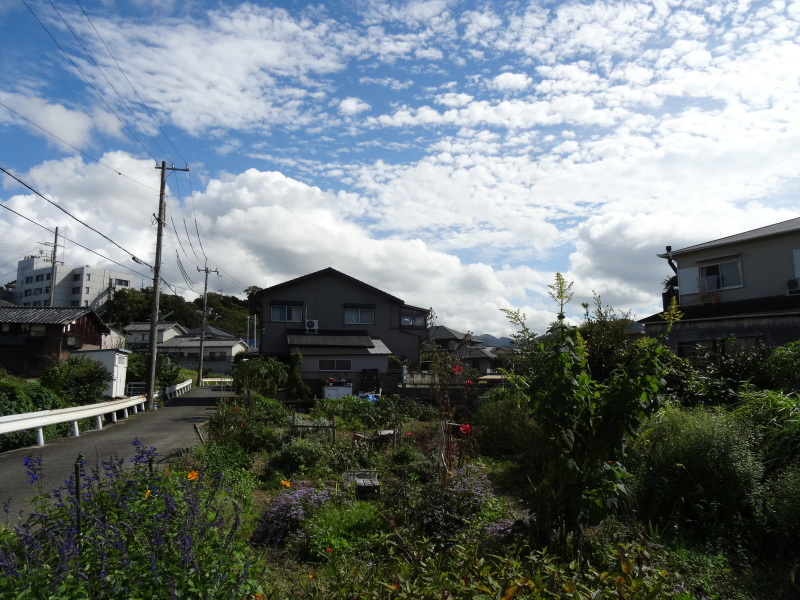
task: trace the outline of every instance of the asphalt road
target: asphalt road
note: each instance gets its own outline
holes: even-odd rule
[[[167,463],[179,456],[182,450],[196,446],[201,442],[194,425],[207,421],[222,393],[216,387],[193,388],[187,393],[155,411],[141,412],[115,424],[105,425],[103,429],[82,432],[79,437],[69,437],[46,441],[44,447],[34,446],[0,453],[0,503],[8,503],[9,513],[0,512],[0,522],[17,523],[21,513],[27,513],[28,500],[38,494],[38,486],[30,484],[23,462],[24,456],[41,457],[43,473],[43,492],[57,487],[74,472],[74,463],[81,452],[85,455],[86,469],[90,469],[112,456],[128,459],[134,456],[133,440],[137,439],[147,447],[152,446],[156,448],[156,464]]]

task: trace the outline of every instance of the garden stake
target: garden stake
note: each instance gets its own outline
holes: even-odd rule
[[[75,471],[75,483],[76,505],[76,515],[77,535],[79,544],[82,537],[81,506],[80,478],[81,474],[81,466],[84,459],[84,454],[80,453],[77,458],[74,465]]]

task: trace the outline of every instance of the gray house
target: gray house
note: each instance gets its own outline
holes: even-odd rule
[[[320,394],[322,385],[330,380],[352,382],[354,392],[372,390],[378,387],[386,389],[390,355],[415,363],[419,361],[421,340],[425,338],[428,310],[408,305],[400,299],[332,268],[327,268],[259,291],[250,297],[250,313],[259,315],[259,354],[286,359],[291,354],[301,354],[303,358],[301,373],[314,393]]]
[[[670,334],[669,343],[680,355],[696,345],[711,345],[723,350],[726,340],[735,337],[738,342],[748,346],[759,339],[768,345],[775,346],[800,339],[800,217],[787,221],[677,250],[667,247],[667,252],[657,255],[666,260],[677,276],[677,296],[680,310],[684,315]],[[649,336],[662,334],[666,325],[660,313],[640,320]]]

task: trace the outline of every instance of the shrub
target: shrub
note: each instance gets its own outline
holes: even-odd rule
[[[93,404],[101,401],[112,376],[108,369],[103,365],[83,355],[73,355],[65,362],[49,368],[41,375],[41,384],[61,396],[66,406],[73,406]]]
[[[26,391],[24,382],[19,382],[6,380],[0,382],[0,416],[28,413],[36,410],[34,403]],[[35,443],[35,436],[32,430],[0,434],[0,451],[4,451],[31,445]]]
[[[783,470],[800,458],[800,397],[773,391],[765,391],[743,394],[732,414],[752,436],[760,449],[765,467],[770,472]]]
[[[273,500],[262,516],[251,538],[253,544],[278,548],[300,542],[304,537],[302,527],[314,512],[331,500],[337,498],[340,494],[327,488],[319,488],[300,485],[292,486],[290,482],[286,481],[287,488]]]
[[[800,392],[800,341],[795,341],[784,345],[774,350],[768,361],[767,365],[768,369],[771,374],[773,383],[775,387],[785,392]]]
[[[632,455],[633,486],[642,518],[663,527],[670,526],[696,537],[709,539],[715,535],[726,534],[731,538],[743,533],[742,524],[752,521],[760,505],[762,465],[744,432],[730,416],[704,409],[682,410],[667,407],[651,419],[635,443]]]
[[[305,542],[305,554],[311,559],[339,558],[341,554],[370,552],[376,550],[376,538],[388,529],[388,520],[382,515],[378,503],[355,501],[328,502],[309,517],[302,525]]]
[[[322,460],[326,452],[326,446],[312,438],[297,437],[289,440],[270,460],[270,467],[288,477],[292,477],[312,471]]]
[[[137,452],[128,468],[124,460],[115,458],[102,462],[98,473],[82,473],[79,482],[72,478],[50,495],[41,495],[32,517],[16,528],[15,540],[0,537],[0,598],[128,598],[134,590],[136,598],[175,598],[182,597],[219,599],[252,597],[264,591],[257,580],[261,575],[253,570],[248,545],[240,534],[240,510],[223,492],[220,479],[195,471],[149,472],[148,464],[156,451],[134,442]],[[41,459],[27,458],[28,477],[38,484],[41,493]]]
[[[497,388],[480,397],[474,416],[475,431],[481,453],[487,456],[518,456],[529,453],[535,440],[542,434],[528,415],[527,398],[517,391],[509,388]]]

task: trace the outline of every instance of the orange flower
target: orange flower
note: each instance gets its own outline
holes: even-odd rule
[[[291,483],[289,481],[285,480],[281,480],[281,485],[282,485],[288,488],[289,487],[291,487]]]
[[[332,548],[326,548],[325,552],[329,554],[333,552]]]
[[[191,470],[187,475],[188,480],[195,480],[199,477],[199,473],[195,470]]]
[[[146,489],[145,496],[144,494],[145,499],[149,498],[151,494],[151,490],[149,488],[147,491]]]

